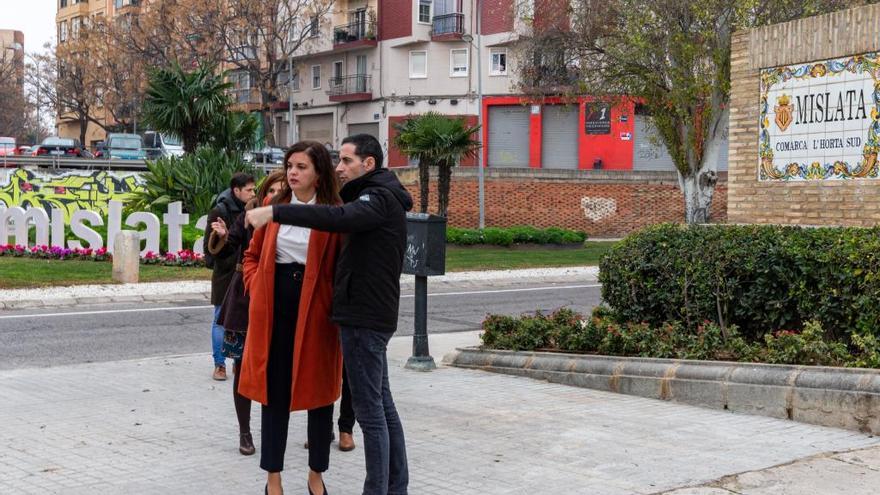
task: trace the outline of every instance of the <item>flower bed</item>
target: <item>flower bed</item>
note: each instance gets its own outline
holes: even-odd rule
[[[30,247],[18,245],[0,245],[0,256],[20,257],[51,260],[75,260],[100,262],[105,261],[112,261],[112,254],[105,248],[94,250],[90,248],[80,248],[72,249],[43,245]],[[141,257],[141,264],[155,265],[193,267],[204,267],[204,261],[203,256],[190,250],[183,250],[176,253],[166,253],[162,254],[149,251]]]

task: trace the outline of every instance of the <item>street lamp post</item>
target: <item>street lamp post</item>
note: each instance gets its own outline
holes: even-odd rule
[[[294,136],[294,128],[293,105],[293,79],[294,75],[293,68],[293,56],[291,52],[288,60],[289,64],[288,93],[288,118],[289,118],[287,134],[287,143],[288,147],[293,146]]]
[[[483,108],[482,77],[481,63],[482,59],[481,44],[481,8],[482,0],[476,0],[476,33],[477,69],[478,114],[478,123],[480,127],[478,139],[480,146],[477,156],[477,160],[479,221],[479,229],[485,228],[485,197],[484,174],[484,165],[483,161],[484,151],[483,133],[484,131]],[[465,35],[461,38],[473,46],[474,37],[470,35]]]

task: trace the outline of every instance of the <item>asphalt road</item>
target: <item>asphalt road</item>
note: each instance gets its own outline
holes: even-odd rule
[[[121,360],[157,356],[210,352],[209,322],[213,310],[202,301],[181,301],[175,304],[119,304],[96,306],[0,312],[0,351],[3,355],[0,369],[11,369]],[[548,311],[564,306],[586,312],[600,302],[600,290],[597,283],[544,284],[534,283],[513,286],[469,287],[459,289],[444,286],[442,293],[429,290],[428,333],[467,331],[476,330],[487,313],[518,314],[539,310]],[[412,335],[414,302],[412,291],[402,293],[397,335]],[[210,358],[206,358],[206,367],[210,367]]]

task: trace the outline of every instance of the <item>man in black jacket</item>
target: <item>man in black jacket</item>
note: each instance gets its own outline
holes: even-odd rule
[[[235,253],[225,257],[215,257],[210,255],[209,251],[205,245],[204,253],[206,265],[212,269],[211,302],[214,307],[214,313],[212,323],[212,346],[214,365],[213,380],[227,380],[224,356],[222,354],[222,346],[224,335],[224,328],[217,324],[220,308],[229,285],[236,268],[237,257]],[[223,219],[227,226],[231,226],[236,218],[243,212],[245,203],[255,196],[255,178],[249,174],[243,173],[237,173],[232,176],[229,188],[223,191],[218,197],[215,207],[209,212],[204,239],[206,245],[212,229],[211,225],[219,218]]]
[[[326,231],[347,233],[335,272],[332,319],[340,325],[342,350],[356,418],[363,431],[366,471],[363,495],[403,495],[407,493],[408,473],[404,433],[389,387],[386,346],[396,329],[400,291],[399,283],[406,244],[406,212],[412,208],[412,198],[393,173],[382,167],[383,155],[380,143],[371,135],[359,134],[343,139],[336,171],[343,184],[340,194],[345,204],[341,206],[311,205],[278,205],[250,210],[246,220],[257,228],[271,221]]]

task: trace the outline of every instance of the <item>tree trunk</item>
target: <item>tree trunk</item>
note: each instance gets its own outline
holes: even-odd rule
[[[438,193],[438,214],[444,217],[447,217],[452,171],[453,163],[449,162],[439,162]]]
[[[86,147],[86,137],[88,125],[88,118],[80,118],[79,121],[80,134],[79,139],[80,144],[84,147]]]
[[[188,154],[195,152],[198,145],[198,131],[193,128],[188,128],[183,131],[183,135],[181,137],[183,144],[184,152]]]
[[[266,147],[274,147],[276,142],[274,134],[274,121],[273,121],[270,101],[272,93],[268,91],[261,91],[262,104],[261,109],[261,116],[263,127],[264,142]]]
[[[698,173],[685,176],[679,176],[680,186],[684,195],[685,205],[685,219],[688,224],[697,224],[708,223],[710,215],[710,208],[716,182],[717,182],[717,173],[713,170],[714,166],[710,167],[704,164]]]
[[[420,197],[420,213],[427,213],[429,202],[429,192],[430,170],[429,163],[423,159],[419,159],[419,175]]]

